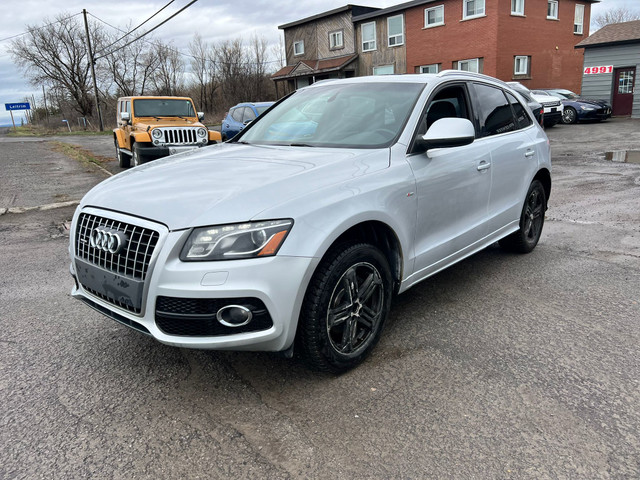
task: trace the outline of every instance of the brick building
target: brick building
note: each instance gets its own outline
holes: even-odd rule
[[[590,5],[601,0],[415,0],[383,9],[348,6],[278,27],[284,29],[288,65],[272,77],[276,82],[286,80],[289,91],[322,78],[397,73],[436,73],[446,68],[481,72],[507,81],[516,80],[531,88],[554,87],[580,91],[583,60],[582,51],[573,47],[589,36]],[[331,29],[335,30],[337,22],[342,25],[345,48],[342,52],[320,51],[319,46],[331,46]],[[306,37],[314,49],[308,59],[295,54],[294,47]],[[322,70],[323,62],[332,67],[332,71]],[[300,75],[305,75],[303,81],[299,82]],[[330,55],[332,62],[325,62]]]

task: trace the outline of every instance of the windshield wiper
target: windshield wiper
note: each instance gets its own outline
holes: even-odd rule
[[[291,144],[287,144],[287,146],[300,147],[315,147],[315,145],[313,145],[305,143],[289,143]]]

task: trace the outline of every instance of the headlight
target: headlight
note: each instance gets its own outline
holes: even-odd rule
[[[152,132],[153,139],[154,138],[158,139],[162,137],[162,131],[159,129],[153,129]]]
[[[207,134],[207,130],[204,128],[198,128],[197,131],[197,135],[200,137],[205,137]]]
[[[190,235],[182,250],[180,257],[181,261],[208,261],[241,259],[270,256],[275,255],[284,241],[293,224],[293,219],[276,220],[226,225],[203,227],[194,229]]]
[[[596,109],[595,107],[585,106],[581,106],[581,109],[587,111],[597,110]]]

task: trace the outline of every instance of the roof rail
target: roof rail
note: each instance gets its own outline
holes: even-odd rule
[[[475,77],[479,79],[490,80],[508,86],[505,81],[499,79],[491,76],[479,73],[451,69],[447,69],[442,71],[437,74],[437,76],[441,77],[457,75],[462,75]]]

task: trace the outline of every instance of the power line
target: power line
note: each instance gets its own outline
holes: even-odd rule
[[[81,12],[77,13],[50,23],[36,28],[32,28],[25,32],[0,39],[0,42],[2,42],[16,38],[30,33],[34,31],[37,31],[56,24],[61,23],[69,19],[81,14]]]
[[[192,5],[199,0],[192,0],[192,1],[172,15],[151,29],[122,46],[119,47],[104,55],[101,55],[94,58],[94,61],[97,60],[126,47],[147,35],[166,23],[173,18]]]
[[[160,43],[155,42],[148,40],[143,40],[144,42],[157,47],[161,47],[166,48],[171,51],[175,53],[180,55],[198,60],[204,61],[208,60],[207,58],[196,56],[189,53],[186,53],[171,47],[171,46]],[[90,16],[102,23],[122,33],[126,31],[111,24],[96,16],[89,12],[87,12]],[[214,60],[212,63],[215,64],[226,64],[224,65],[232,64],[253,65],[257,65],[259,62],[223,62]],[[264,64],[279,63],[281,62],[277,60],[263,62]],[[104,59],[104,56],[99,57]]]
[[[161,12],[176,0],[171,0],[160,9],[137,26],[110,44],[103,48],[98,52],[95,53],[98,54],[106,50],[110,47],[134,32],[137,30]]]

